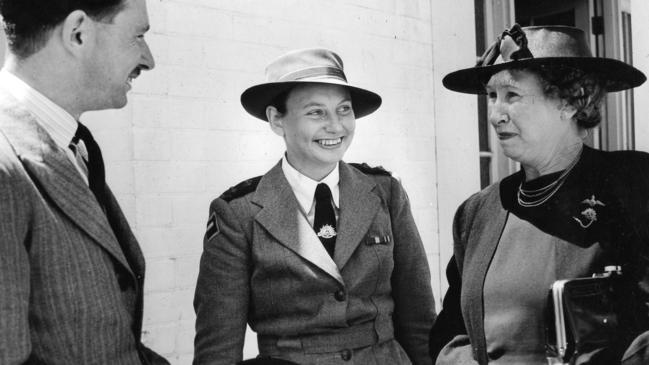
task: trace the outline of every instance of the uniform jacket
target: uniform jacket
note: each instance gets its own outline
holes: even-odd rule
[[[104,212],[73,164],[28,111],[21,107],[14,98],[2,92],[0,98],[0,364],[114,364],[167,363],[140,343],[142,320],[142,291],[144,272],[144,260],[137,242],[112,194]],[[113,221],[114,229],[110,226],[107,216]]]
[[[637,152],[603,152],[584,147],[581,159],[569,176],[564,185],[548,203],[548,212],[534,222],[537,227],[572,244],[557,259],[557,278],[585,277],[604,271],[604,266],[610,264],[621,265],[625,274],[635,285],[635,301],[627,305],[643,315],[637,319],[639,327],[649,328],[646,305],[649,301],[649,154]],[[450,340],[437,359],[437,364],[486,364],[488,360],[486,349],[482,292],[483,284],[506,222],[511,192],[515,192],[523,176],[521,171],[476,194],[462,204],[456,214],[454,224],[454,256],[447,270],[450,287],[444,300],[444,307],[431,334],[431,351],[434,357],[442,345],[436,339]],[[649,332],[637,337],[638,333],[620,336],[619,349],[606,349],[597,357],[579,359],[581,364],[615,364],[624,359],[623,364],[649,364]],[[574,217],[580,218],[583,223],[588,223],[580,213],[585,211],[584,199],[594,198],[607,204],[595,206],[599,217],[587,228],[578,228]],[[578,267],[588,267],[587,272],[575,272]],[[597,254],[584,254],[594,250]]]
[[[435,317],[429,270],[424,250],[412,216],[406,194],[399,182],[387,174],[366,174],[345,163],[340,163],[340,206],[335,254],[332,261],[320,243],[309,245],[304,241],[317,238],[304,218],[298,215],[298,205],[279,163],[264,176],[255,180],[247,193],[234,197],[223,196],[213,201],[210,208],[210,216],[215,218],[217,229],[206,233],[194,305],[197,314],[194,364],[230,364],[241,359],[246,322],[258,333],[262,355],[268,340],[303,338],[303,347],[309,341],[309,352],[329,352],[371,343],[351,343],[344,340],[363,341],[352,332],[368,327],[379,342],[395,337],[415,365],[433,363],[428,353],[427,336]],[[392,358],[383,363],[405,364],[410,362]],[[343,363],[339,355],[324,364]],[[356,356],[354,364],[373,364]],[[334,343],[333,338],[343,339],[342,343]]]

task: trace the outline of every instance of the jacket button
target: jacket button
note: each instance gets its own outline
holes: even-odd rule
[[[347,349],[345,349],[340,353],[342,361],[348,361],[352,358],[352,354],[351,350]]]
[[[337,301],[341,302],[345,300],[346,298],[346,296],[344,290],[340,289],[334,293],[334,297]]]

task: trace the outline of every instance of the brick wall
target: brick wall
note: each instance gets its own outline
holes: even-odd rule
[[[128,106],[118,111],[90,113],[84,116],[103,148],[107,164],[107,179],[120,200],[142,246],[147,262],[144,331],[144,341],[176,364],[191,364],[194,330],[193,296],[209,202],[226,189],[247,178],[265,173],[281,156],[284,144],[265,124],[247,115],[239,104],[239,95],[247,87],[264,80],[263,70],[268,62],[290,49],[318,46],[329,48],[342,55],[350,81],[378,92],[385,102],[378,112],[357,122],[356,138],[345,160],[382,165],[400,177],[410,196],[415,217],[428,254],[439,308],[443,269],[450,254],[450,220],[458,203],[477,187],[477,132],[475,128],[475,99],[454,97],[440,86],[444,72],[473,62],[473,1],[378,0],[372,1],[350,0],[147,0],[152,28],[147,37],[157,62],[156,69],[136,79]],[[251,335],[245,349],[248,357],[256,353],[255,339]]]

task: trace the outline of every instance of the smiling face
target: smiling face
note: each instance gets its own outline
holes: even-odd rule
[[[95,20],[96,30],[95,43],[85,64],[84,83],[84,92],[88,100],[85,110],[94,110],[112,108],[120,108],[126,105],[127,99],[126,94],[131,88],[131,81],[139,75],[142,70],[148,70],[154,68],[154,60],[144,36],[149,28],[149,23],[145,0],[125,0],[124,8],[110,21],[106,20]]]
[[[303,174],[315,180],[320,180],[330,173],[343,156],[353,139],[355,127],[355,118],[349,92],[345,87],[337,85],[319,84],[305,84],[297,86],[290,91],[286,100],[286,112],[282,114],[272,105],[267,108],[268,119],[274,132],[284,138],[287,150],[287,158],[290,164]]]
[[[486,86],[488,105],[488,117],[497,134],[500,143],[506,156],[524,165],[536,168],[548,165],[562,153],[567,146],[574,143],[575,138],[579,139],[576,123],[572,119],[574,112],[557,97],[549,97],[544,94],[541,81],[537,75],[525,70],[504,70],[493,75],[489,80]]]

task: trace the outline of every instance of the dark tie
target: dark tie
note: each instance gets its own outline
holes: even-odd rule
[[[76,146],[79,142],[79,140],[83,141],[87,154],[86,166],[88,171],[88,177],[89,187],[102,207],[105,207],[106,200],[105,176],[104,165],[101,151],[88,128],[79,122],[78,127],[72,142]],[[79,149],[78,147],[74,152],[77,154]]]
[[[336,219],[334,209],[332,202],[332,194],[326,183],[319,183],[315,192],[315,207],[314,230],[325,248],[333,259],[336,239]]]

